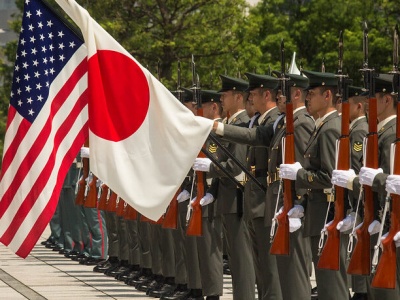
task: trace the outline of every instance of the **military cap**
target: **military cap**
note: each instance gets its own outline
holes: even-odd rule
[[[364,88],[360,87],[352,86],[348,86],[348,98],[349,98],[357,96],[363,96],[367,95]]]
[[[202,103],[210,103],[208,102],[216,103],[220,102],[220,98],[221,96],[217,91],[211,90],[201,90],[201,97]]]
[[[375,92],[378,93],[392,93],[393,91],[393,75],[389,74],[377,74],[375,80]]]
[[[238,78],[236,78],[224,75],[220,75],[220,77],[222,81],[222,88],[218,91],[219,93],[222,92],[233,90],[234,91],[246,91],[248,87],[248,82],[242,79]]]
[[[294,87],[304,88],[304,89],[308,87],[309,85],[309,79],[306,77],[301,75],[293,74],[285,74],[285,76],[289,78],[289,84]]]
[[[263,75],[252,73],[245,73],[245,74],[249,80],[249,85],[247,91],[250,91],[257,88],[264,88],[274,90],[278,88],[279,86],[279,81],[277,78],[267,75]]]
[[[193,91],[191,89],[187,88],[182,88],[183,92],[182,96],[183,102],[192,102],[193,100]]]
[[[333,86],[331,87],[337,86],[338,82],[338,78],[332,73],[324,73],[320,72],[310,71],[303,70],[302,73],[308,77],[309,83],[308,87],[306,88],[307,90],[322,86]]]

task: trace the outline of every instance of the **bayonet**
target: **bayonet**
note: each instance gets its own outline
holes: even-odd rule
[[[393,40],[393,69],[390,73],[394,75],[393,82],[393,93],[398,96],[400,89],[400,72],[398,68],[399,58],[399,37],[398,26],[397,24],[394,31]]]
[[[177,71],[177,89],[176,93],[177,93],[179,101],[182,103],[183,103],[183,91],[181,85],[181,64],[180,60],[178,60]]]
[[[325,73],[325,57],[323,57],[321,67],[321,72],[324,73]]]

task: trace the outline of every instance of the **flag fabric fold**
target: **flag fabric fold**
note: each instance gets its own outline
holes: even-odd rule
[[[54,213],[65,176],[81,146],[88,137],[87,50],[83,42],[40,1],[32,0],[25,0],[22,24],[16,58],[3,155],[0,186],[0,242],[7,246],[21,257],[26,257],[39,239]]]
[[[212,121],[195,116],[185,107],[145,68],[138,62],[96,22],[92,19],[88,12],[73,0],[55,0],[80,28],[83,34],[88,53],[89,133],[90,157],[90,169],[95,174],[123,199],[142,214],[151,219],[156,220],[164,213],[169,203],[190,169],[212,127]]]

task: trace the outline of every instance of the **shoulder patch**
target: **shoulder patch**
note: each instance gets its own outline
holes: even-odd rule
[[[208,151],[211,153],[216,153],[218,148],[218,146],[216,144],[212,143],[211,143],[208,148]]]
[[[357,141],[353,143],[353,150],[357,152],[358,152],[362,151],[363,147],[363,143],[358,141]]]

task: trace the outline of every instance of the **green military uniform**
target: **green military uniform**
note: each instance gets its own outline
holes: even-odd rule
[[[273,215],[274,207],[270,207],[266,208],[265,192],[250,180],[245,185],[244,217],[248,227],[250,235],[250,241],[253,251],[253,257],[256,274],[256,279],[259,299],[280,299],[282,298],[275,256],[269,254],[270,245],[268,232],[269,233],[271,226],[271,221],[266,227],[265,220],[265,211]],[[247,160],[247,166],[248,170],[252,171],[256,178],[266,186],[267,184],[268,158],[268,144],[263,144],[264,147],[251,146],[248,151]],[[255,140],[255,130],[233,126],[224,126],[224,138],[239,143],[253,145]],[[260,88],[273,90],[277,89],[279,82],[276,78],[271,76],[246,73],[249,80],[249,91]],[[255,122],[255,126],[264,127],[271,127],[279,115],[279,109],[275,107],[258,116]],[[269,212],[270,208],[273,212]]]
[[[197,243],[199,259],[199,264],[202,284],[203,296],[221,296],[223,293],[223,276],[222,229],[222,224],[221,215],[216,213],[216,201],[218,201],[218,183],[219,179],[213,179],[211,186],[206,192],[212,194],[216,200],[212,203],[202,207],[202,230],[203,234],[201,237],[197,237]],[[220,102],[220,96],[216,91],[204,90],[201,93],[202,103],[213,102]],[[205,146],[209,153],[215,157],[218,161],[221,157],[221,151],[217,145],[210,140],[207,140]],[[215,121],[222,121],[222,119],[218,119]]]
[[[375,219],[380,221],[380,215],[383,209],[386,195],[385,186],[387,176],[390,174],[390,152],[391,144],[396,140],[396,119],[394,115],[390,119],[383,122],[381,121],[378,125],[378,143],[379,163],[379,167],[382,168],[383,172],[375,176],[372,186],[372,190],[374,193],[374,199]],[[399,299],[399,281],[400,279],[399,268],[397,268],[398,272],[396,289],[392,290],[380,289],[372,289],[368,281],[367,287],[368,289],[368,299],[376,300],[377,299],[386,299],[390,300],[395,299]],[[375,93],[390,93],[392,90],[391,76],[383,75],[379,75],[375,80]],[[360,188],[360,184],[358,178],[356,177],[353,182],[353,192],[358,195]],[[374,249],[377,239],[377,234],[371,236],[371,258],[373,257]],[[399,265],[399,252],[397,249],[397,262]],[[372,280],[372,275],[369,279]]]
[[[321,230],[324,228],[329,196],[323,190],[332,188],[331,179],[332,170],[335,169],[336,146],[336,142],[340,135],[341,121],[337,111],[333,111],[324,115],[322,121],[315,130],[310,139],[305,150],[304,157],[305,158],[303,168],[298,171],[295,184],[296,188],[309,189],[308,197],[306,197],[302,203],[305,210],[304,233],[305,237],[310,237],[313,264],[316,266],[319,260],[318,253],[318,248]],[[342,248],[340,252],[340,271],[335,271],[315,268],[318,293],[319,299],[347,299],[349,295],[347,284],[345,248],[346,244],[342,243]],[[310,89],[322,86],[337,86],[337,79],[334,74],[305,71],[303,71],[309,79]],[[330,213],[327,221],[332,220],[334,214]]]
[[[242,219],[243,201],[241,191],[237,189],[236,185],[230,181],[218,167],[211,163],[209,174],[209,178],[219,178],[218,191],[218,200],[216,203],[217,212],[222,215],[224,235],[227,240],[229,262],[232,275],[233,293],[234,299],[255,299],[255,275],[252,258],[251,250],[249,244],[249,234],[246,222]],[[247,82],[243,80],[221,75],[222,83],[222,88],[219,92],[228,91],[244,91],[247,87]],[[232,143],[224,143],[224,146],[241,162],[245,164],[247,148],[246,146]],[[241,170],[226,154],[221,153],[220,161],[224,168],[234,176],[241,175]],[[249,122],[249,117],[244,109],[231,116],[227,123],[237,125]]]
[[[351,122],[350,127],[349,135],[351,151],[351,167],[357,175],[363,164],[363,141],[366,136],[368,132],[368,124],[366,116],[362,116]],[[367,281],[365,276],[353,275],[351,276],[352,282],[352,288],[353,292],[358,293],[367,293]],[[349,196],[350,206],[352,207],[352,211],[356,211],[357,204],[359,196],[349,190]],[[362,92],[362,88],[351,86],[349,86],[348,92],[349,98],[361,95]],[[360,202],[359,213],[363,211],[363,206]]]

